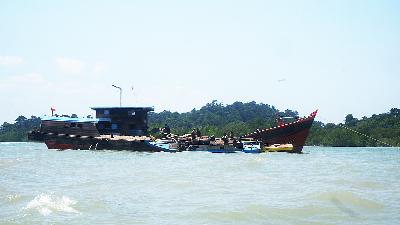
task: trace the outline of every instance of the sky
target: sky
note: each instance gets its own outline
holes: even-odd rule
[[[400,108],[400,1],[369,0],[285,1],[252,0],[240,1],[225,0],[183,1],[133,1],[112,0],[106,1],[46,1],[0,0],[0,122],[13,122],[20,114],[27,117],[49,115],[51,106],[60,114],[93,115],[92,106],[119,106],[119,90],[111,86],[116,85],[122,88],[122,106],[154,106],[156,113],[165,110],[184,112],[200,108],[215,99],[227,105],[237,101],[247,102],[253,101],[272,105],[281,110],[290,109],[298,111],[300,115],[306,115],[319,108],[318,120],[325,122],[342,122],[347,113],[359,117],[387,112],[392,108]]]

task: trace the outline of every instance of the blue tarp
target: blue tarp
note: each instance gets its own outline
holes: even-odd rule
[[[57,117],[51,116],[53,117],[41,117],[41,120],[46,121],[54,121],[67,122],[84,123],[86,122],[97,123],[101,121],[111,122],[111,119],[109,118],[79,118],[61,117]]]

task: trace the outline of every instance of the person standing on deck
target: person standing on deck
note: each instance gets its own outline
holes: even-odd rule
[[[200,137],[202,136],[200,131],[199,128],[196,128],[196,135],[198,138],[202,138]]]
[[[191,133],[191,135],[192,141],[196,139],[196,129],[193,129]]]

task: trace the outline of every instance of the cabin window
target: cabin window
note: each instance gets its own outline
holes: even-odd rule
[[[109,110],[104,110],[104,115],[109,115],[110,114]]]
[[[114,129],[118,129],[118,124],[112,124],[111,127],[111,129],[116,130]]]
[[[82,128],[84,126],[81,124],[77,124],[77,126],[78,128]]]
[[[71,123],[70,127],[76,127],[76,123]]]
[[[131,111],[128,111],[128,116],[135,116],[136,114],[137,113],[133,110],[129,110]]]

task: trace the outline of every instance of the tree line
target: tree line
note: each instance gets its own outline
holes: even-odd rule
[[[20,142],[27,141],[27,133],[32,130],[40,128],[39,127],[41,122],[40,118],[35,116],[31,116],[31,118],[27,118],[23,116],[19,116],[15,121],[15,123],[10,123],[4,122],[0,127],[0,142]]]
[[[389,112],[376,115],[376,113],[370,117],[363,117],[360,119],[355,118],[352,114],[348,114],[344,119],[344,123],[337,124],[331,123],[324,124],[324,123],[318,121],[314,121],[309,137],[306,144],[308,145],[331,146],[345,146],[354,147],[369,146],[373,147],[378,146],[400,146],[400,109],[392,108]]]
[[[220,137],[227,133],[232,132],[237,136],[251,132],[257,129],[275,126],[277,116],[295,118],[299,116],[297,111],[289,110],[280,111],[273,106],[267,104],[252,102],[245,103],[237,102],[229,105],[225,105],[215,100],[199,109],[193,109],[192,111],[183,113],[164,111],[159,113],[149,112],[149,131],[154,134],[158,129],[167,125],[171,128],[172,133],[181,135],[191,132],[194,128],[198,128],[203,135],[213,135]],[[392,108],[389,112],[358,119],[349,114],[344,118],[344,123],[335,124],[333,123],[323,123],[319,121],[314,121],[306,145],[329,146],[382,146],[382,143],[368,137],[374,138],[393,146],[400,146],[400,110],[396,108]],[[0,142],[9,141],[27,141],[27,133],[31,130],[38,128],[40,125],[40,118],[35,116],[28,118],[19,115],[14,124],[4,122],[0,127]]]

